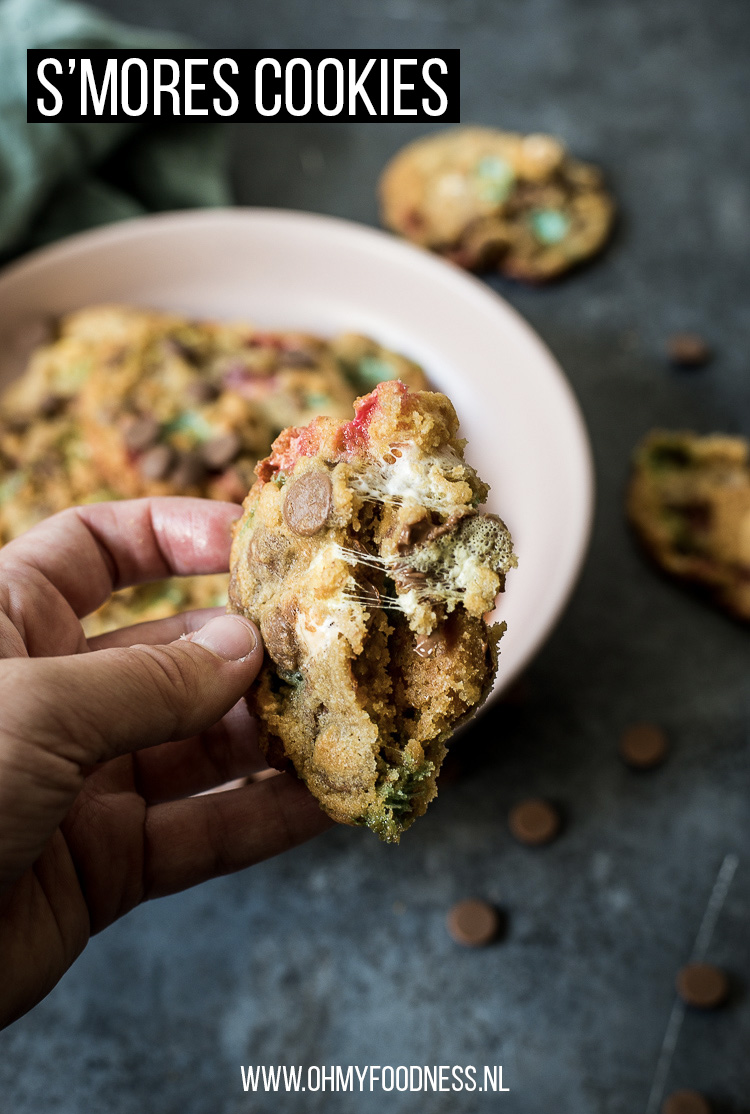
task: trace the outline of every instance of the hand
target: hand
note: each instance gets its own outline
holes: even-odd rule
[[[227,568],[230,527],[240,508],[207,500],[166,498],[94,505],[59,513],[0,550],[0,964],[0,1024],[9,1024],[49,992],[94,934],[141,902],[247,866],[302,842],[330,824],[301,782],[285,774],[214,795],[192,796],[263,766],[243,697],[259,670],[263,653],[255,628],[247,620],[215,611],[193,612],[120,630],[87,642],[78,618],[92,612],[117,588],[171,575],[217,572]]]

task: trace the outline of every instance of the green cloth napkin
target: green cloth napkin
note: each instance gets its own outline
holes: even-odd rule
[[[193,45],[176,35],[127,27],[88,7],[65,0],[0,0],[0,259],[79,230],[157,210],[230,204],[224,129],[221,125],[178,121],[167,124],[140,123],[26,123],[26,48],[104,47],[117,48],[179,47]]]

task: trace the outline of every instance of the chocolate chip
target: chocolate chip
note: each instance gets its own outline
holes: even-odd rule
[[[454,940],[463,946],[474,947],[486,946],[497,937],[500,927],[500,918],[496,908],[483,901],[472,898],[455,904],[448,913],[447,922],[448,931]]]
[[[185,393],[188,400],[193,403],[204,404],[214,401],[220,396],[220,388],[215,384],[207,380],[201,379],[190,383],[186,389]]]
[[[656,725],[648,723],[637,723],[627,728],[622,734],[619,748],[621,757],[630,766],[637,769],[651,769],[661,764],[666,758],[668,751],[668,742],[664,731]]]
[[[691,333],[679,333],[671,336],[668,341],[668,353],[670,361],[674,364],[684,367],[701,367],[710,360],[712,354],[709,345],[700,335]]]
[[[445,639],[441,629],[437,629],[430,634],[417,640],[415,646],[415,653],[422,658],[428,658],[432,657],[440,650],[445,648]]]
[[[295,533],[302,536],[311,536],[318,532],[327,522],[331,510],[332,500],[332,486],[328,472],[314,470],[306,472],[292,481],[286,493],[283,508],[283,516],[290,529]]]
[[[511,832],[518,841],[529,846],[539,846],[549,843],[558,835],[561,824],[561,818],[557,809],[548,801],[538,798],[530,798],[519,803],[511,810],[508,820]]]
[[[171,447],[165,444],[160,444],[146,451],[139,459],[139,469],[142,476],[148,480],[158,481],[165,479],[171,468],[174,458],[174,452]]]
[[[191,364],[197,364],[199,361],[199,351],[192,345],[179,338],[173,336],[165,337],[164,342],[166,349],[174,354],[179,356]]]
[[[415,569],[405,568],[405,569],[394,572],[393,577],[397,588],[402,592],[407,592],[414,589],[420,592],[426,588],[427,580],[426,574]]]
[[[711,1114],[711,1106],[703,1095],[693,1090],[679,1090],[669,1095],[661,1108],[661,1114]]]
[[[65,406],[65,399],[53,393],[49,393],[42,398],[38,406],[38,411],[41,417],[50,418],[57,416]]]
[[[230,432],[212,439],[202,446],[201,454],[204,462],[210,469],[219,471],[225,469],[237,456],[241,447],[240,437],[234,432]]]
[[[723,1004],[729,995],[729,982],[725,973],[716,966],[706,963],[689,963],[678,972],[676,983],[677,992],[687,1005],[702,1009],[713,1009]]]
[[[381,601],[380,591],[368,580],[364,579],[357,582],[357,589],[358,595],[362,597],[366,600],[368,605],[372,608],[379,608]]]
[[[157,442],[160,432],[160,424],[150,414],[138,417],[132,417],[123,426],[123,438],[127,448],[133,452],[140,453],[151,447]]]
[[[287,609],[278,608],[269,612],[261,619],[260,626],[261,633],[267,653],[276,664],[283,670],[287,672],[295,672],[299,663],[300,652],[294,628],[294,612]]]
[[[278,357],[280,366],[304,368],[308,368],[316,366],[316,361],[307,351],[294,349],[280,352]]]
[[[197,486],[205,480],[207,473],[207,469],[201,454],[196,451],[187,451],[179,455],[175,466],[170,476],[170,481],[179,488],[187,488]]]

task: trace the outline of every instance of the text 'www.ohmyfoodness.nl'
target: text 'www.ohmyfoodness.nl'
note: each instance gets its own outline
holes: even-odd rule
[[[390,1091],[431,1092],[466,1092],[508,1093],[511,1089],[503,1084],[503,1067],[498,1064],[481,1068],[471,1065],[401,1065],[397,1066],[381,1065],[352,1066],[330,1065],[310,1065],[306,1070],[301,1067],[257,1065],[241,1065],[242,1084],[244,1092],[273,1091],[294,1092],[317,1091],[340,1092]]]

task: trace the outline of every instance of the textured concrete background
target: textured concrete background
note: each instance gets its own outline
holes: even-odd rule
[[[362,1111],[547,1114],[636,1114],[645,1111],[673,998],[674,972],[688,959],[722,859],[735,853],[740,861],[708,953],[733,976],[733,999],[718,1015],[685,1017],[666,1085],[700,1087],[724,1114],[750,1112],[750,828],[748,813],[748,632],[653,573],[636,553],[622,520],[622,495],[631,445],[652,424],[750,431],[748,255],[750,251],[750,151],[746,143],[750,7],[730,0],[607,0],[416,0],[243,3],[237,0],[102,0],[101,7],[134,22],[188,32],[212,47],[461,47],[464,121],[560,133],[577,153],[605,165],[624,212],[616,242],[596,265],[551,290],[524,290],[495,279],[492,284],[525,314],[558,356],[574,384],[589,422],[598,470],[599,498],[593,545],[580,586],[560,627],[529,671],[527,702],[486,715],[462,744],[470,768],[395,850],[358,831],[338,830],[281,859],[139,910],[98,938],[47,1001],[0,1038],[0,1106],[17,1114],[264,1112]],[[234,130],[236,195],[243,203],[297,207],[375,223],[374,181],[386,157],[415,132],[407,125],[267,125]],[[241,1090],[240,1063],[298,1064],[503,1064],[509,1095],[247,1095]],[[450,902],[477,893],[508,912],[507,939],[486,951],[462,951],[446,935],[443,919]],[[516,847],[506,830],[506,811],[519,797],[542,793],[560,802],[568,821],[562,839],[546,850]],[[614,752],[621,727],[641,717],[665,724],[673,742],[672,756],[662,770],[639,776],[623,768]],[[664,336],[682,327],[699,330],[716,346],[716,360],[702,372],[675,374],[662,359]]]

